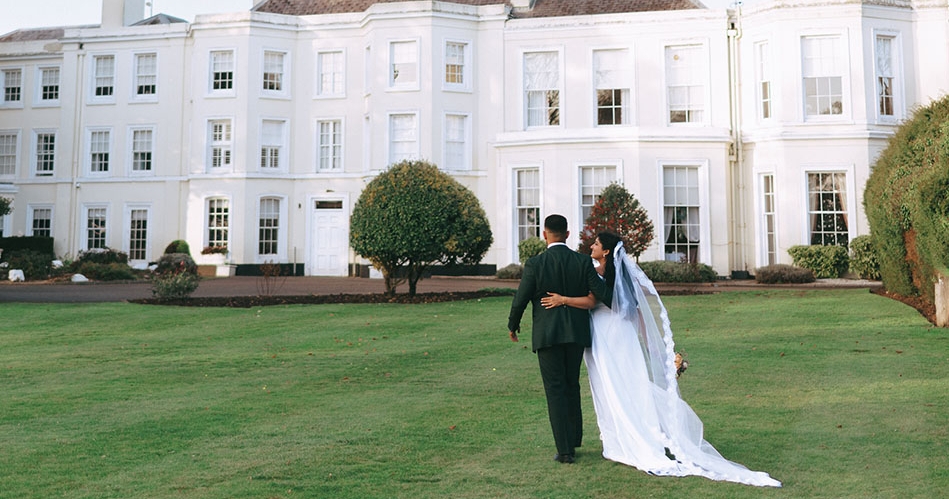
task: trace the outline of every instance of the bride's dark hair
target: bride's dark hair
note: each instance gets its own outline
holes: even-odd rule
[[[606,259],[606,268],[604,274],[604,279],[608,286],[612,287],[615,281],[616,270],[614,260],[617,244],[623,240],[617,235],[611,232],[604,231],[597,234],[597,238],[600,242],[603,249],[609,251],[609,255]]]

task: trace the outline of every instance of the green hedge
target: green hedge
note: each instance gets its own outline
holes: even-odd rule
[[[864,279],[880,280],[880,267],[872,241],[872,237],[868,235],[862,235],[850,241],[850,270]]]
[[[815,276],[813,271],[809,269],[783,264],[775,264],[756,269],[755,277],[756,282],[764,284],[799,283],[810,283],[815,281]]]
[[[546,250],[547,246],[546,242],[537,236],[524,239],[518,245],[519,259],[521,264],[523,264],[532,257],[540,254]]]
[[[710,266],[700,263],[696,263],[665,261],[660,260],[638,263],[644,272],[653,282],[676,283],[685,283],[714,282],[718,280],[718,275]]]
[[[830,245],[799,245],[789,248],[788,253],[792,257],[793,265],[811,270],[817,278],[838,278],[843,276],[849,268],[849,257],[847,249],[842,246]]]
[[[45,254],[54,255],[54,239],[50,237],[32,236],[15,236],[13,237],[6,237],[0,238],[0,246],[4,251],[4,255],[22,250],[30,250]]]

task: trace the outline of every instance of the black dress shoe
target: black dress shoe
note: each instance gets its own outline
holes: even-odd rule
[[[554,457],[554,461],[556,461],[565,464],[571,464],[575,463],[575,456],[572,454],[566,454],[562,455],[558,453]]]

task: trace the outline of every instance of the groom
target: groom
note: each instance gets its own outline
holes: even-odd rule
[[[550,215],[545,220],[543,235],[548,245],[546,251],[528,260],[525,264],[521,280],[510,310],[508,325],[510,340],[517,342],[521,318],[528,303],[532,303],[532,349],[537,354],[547,399],[549,417],[557,449],[554,459],[562,463],[573,463],[575,459],[575,448],[580,446],[582,438],[582,421],[579,376],[584,349],[591,346],[590,311],[564,306],[546,309],[539,302],[549,292],[555,292],[566,297],[586,297],[591,291],[600,301],[611,304],[611,292],[597,274],[589,256],[580,254],[568,248],[565,243],[569,235],[566,218],[560,215]]]

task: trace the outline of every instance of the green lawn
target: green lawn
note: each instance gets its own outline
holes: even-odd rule
[[[527,337],[511,344],[505,328],[510,298],[422,305],[345,305],[283,306],[248,309],[177,308],[126,304],[0,304],[0,498],[266,498],[270,497],[385,498],[737,498],[781,497],[872,498],[939,497],[949,486],[949,331],[933,328],[911,308],[863,290],[775,291],[667,297],[678,349],[686,353],[691,365],[680,381],[682,394],[704,421],[706,438],[726,457],[783,480],[783,489],[764,489],[697,478],[657,478],[602,459],[588,388],[585,394],[586,439],[575,466],[557,465],[538,368]]]

